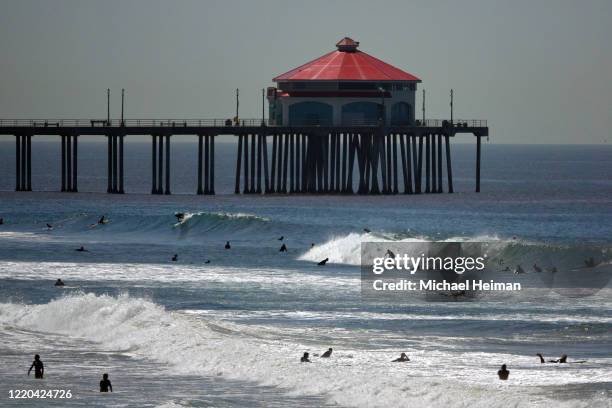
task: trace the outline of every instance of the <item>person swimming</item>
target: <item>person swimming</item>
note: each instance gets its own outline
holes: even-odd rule
[[[405,354],[407,353],[402,352],[399,358],[392,360],[392,362],[406,362],[410,361],[409,357]]]
[[[41,362],[40,357],[37,353],[34,357],[34,361],[33,361],[31,366],[28,371],[28,376],[29,376],[32,369],[33,367],[35,371],[35,378],[38,379],[42,379],[44,375],[44,365],[42,361]]]
[[[75,250],[75,251],[80,252],[87,252],[89,251],[85,249],[84,246],[82,246],[76,249]]]
[[[231,249],[231,246],[229,241],[226,241],[225,247],[223,248],[227,249]]]
[[[210,260],[208,259],[203,263],[208,264],[210,263]]]
[[[311,243],[311,248],[315,246],[315,243]]]
[[[55,283],[54,286],[65,286],[64,282],[59,278],[58,278]]]
[[[548,360],[549,363],[567,363],[567,357],[569,357],[565,354],[563,354],[559,359],[553,360]],[[542,364],[546,362],[542,354],[540,353],[536,353],[536,354],[540,359],[540,363]]]
[[[108,391],[113,392],[112,385],[109,379],[108,378],[108,374],[104,372],[102,380],[100,382],[100,392],[110,392]]]
[[[323,266],[328,262],[329,258],[325,258],[325,259],[317,263],[317,265],[322,266]]]
[[[330,358],[332,354],[333,349],[330,347],[328,350],[321,355],[321,358]]]
[[[509,376],[509,370],[507,370],[507,368],[506,364],[502,364],[501,368],[497,373],[500,380],[507,380]]]
[[[309,354],[308,352],[304,352],[304,353],[300,360],[301,363],[307,362],[311,362],[309,358]]]
[[[178,254],[174,254],[172,258],[173,263],[174,262],[178,261]]]

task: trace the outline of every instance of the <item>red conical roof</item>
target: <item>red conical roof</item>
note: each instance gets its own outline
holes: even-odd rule
[[[274,82],[285,81],[332,80],[341,81],[421,81],[415,76],[399,69],[357,49],[359,43],[346,36],[336,44],[338,49],[274,78]]]

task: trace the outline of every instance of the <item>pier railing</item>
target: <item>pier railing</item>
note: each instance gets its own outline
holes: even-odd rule
[[[127,119],[123,120],[115,119],[0,119],[0,127],[121,127],[209,127],[242,126],[248,127],[263,126],[280,126],[269,120],[255,119],[241,119],[237,120],[227,119]],[[444,119],[426,119],[425,121],[417,120],[412,124],[397,124],[391,123],[391,126],[441,127],[451,127],[451,121]],[[468,120],[458,119],[452,121],[452,126],[456,128],[467,127],[473,128],[478,127],[487,127],[487,120]],[[342,126],[350,126],[355,127],[360,126],[367,127],[380,126],[380,121],[354,120],[342,124]],[[308,122],[293,123],[293,126],[310,126],[314,127],[327,126],[333,126],[329,123],[322,123],[315,121],[306,121]]]

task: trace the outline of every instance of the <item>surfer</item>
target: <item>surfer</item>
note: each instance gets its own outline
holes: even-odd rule
[[[315,243],[311,243],[311,247],[312,249],[315,245]]]
[[[278,238],[279,241],[283,241],[284,240],[284,236],[282,236]]]
[[[181,212],[177,212],[176,214],[175,212],[175,217],[176,217],[178,222],[182,222],[183,221],[185,217],[185,213]]]
[[[279,252],[287,252],[287,248],[285,244],[283,243],[279,250]]]
[[[33,367],[35,371],[35,378],[40,379],[42,379],[44,375],[44,365],[42,361],[40,359],[40,355],[36,354],[33,361],[31,366],[28,371],[28,377]]]
[[[203,263],[208,264],[210,263],[210,260],[208,259]]]
[[[330,348],[320,356],[322,357],[320,358],[330,358],[333,350],[330,346]]]
[[[328,262],[329,258],[325,258],[325,259],[317,263],[317,265],[322,266],[323,266]]]
[[[524,274],[525,272],[521,266],[522,265],[517,265],[517,266],[514,271],[514,274]]]
[[[109,379],[108,378],[108,374],[104,372],[102,380],[100,382],[100,392],[110,392],[108,391],[113,392],[112,387],[112,385]]]
[[[367,228],[363,228],[363,230],[365,233],[369,233],[372,231]]]
[[[540,360],[540,363],[543,364],[545,363],[545,359],[544,359],[542,354],[540,353],[536,353],[536,356],[538,356]]]
[[[53,226],[51,224],[47,223],[46,224],[48,230],[52,230],[53,228]]]
[[[540,273],[542,272],[541,266],[540,268],[537,264],[534,263],[533,268],[535,272]]]
[[[85,249],[84,246],[80,246],[79,248],[75,249],[75,251],[80,252],[87,252],[89,251]]]
[[[407,353],[402,352],[399,358],[392,360],[392,362],[406,362],[410,361],[409,357],[405,354]]]
[[[178,261],[178,254],[174,254],[172,258],[173,263],[174,262]]]
[[[229,241],[226,241],[225,247],[223,248],[227,249],[231,249],[231,246]]]
[[[59,278],[58,278],[55,283],[54,286],[65,286],[64,282]]]
[[[98,224],[106,224],[108,221],[104,215],[103,214],[99,220],[98,219]]]
[[[386,256],[390,258],[394,258],[396,257],[394,253],[391,250],[387,249],[386,254]]]
[[[308,362],[308,363],[311,362],[309,358],[309,354],[308,352],[304,352],[304,353],[300,360],[301,363]]]
[[[567,357],[569,357],[565,354],[563,354],[559,359],[555,360],[549,360],[549,362],[554,363],[567,363]]]
[[[500,380],[507,380],[509,376],[509,370],[507,370],[507,368],[506,364],[502,364],[501,368],[497,373]]]

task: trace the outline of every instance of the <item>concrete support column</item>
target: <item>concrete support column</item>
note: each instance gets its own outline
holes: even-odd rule
[[[165,194],[167,195],[171,194],[170,187],[170,135],[165,135],[166,141],[166,161],[165,159],[166,164],[165,173],[166,173],[165,186]]]
[[[78,188],[77,184],[78,178],[78,135],[73,135],[73,142],[72,146],[73,152],[73,163],[72,182],[71,191],[74,192],[78,192]]]

